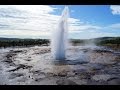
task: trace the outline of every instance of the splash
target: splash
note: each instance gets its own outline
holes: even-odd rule
[[[65,7],[62,13],[60,20],[59,20],[57,29],[54,31],[53,32],[52,40],[51,45],[52,50],[50,51],[52,51],[52,55],[54,59],[59,60],[64,60],[65,58],[66,53],[66,49],[68,41],[67,39],[68,25],[69,10],[68,6],[65,6]]]

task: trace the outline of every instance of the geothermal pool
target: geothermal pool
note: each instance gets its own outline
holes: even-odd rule
[[[52,58],[51,53],[51,48],[48,46],[40,46],[42,47],[34,46],[36,47],[16,48],[12,48],[0,49],[0,85],[112,85],[110,84],[119,85],[120,83],[120,52],[117,52],[111,49],[103,48],[105,47],[89,46],[72,46],[67,49],[65,61],[57,61]]]

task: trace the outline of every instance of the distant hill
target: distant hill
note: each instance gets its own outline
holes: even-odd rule
[[[116,39],[120,39],[120,37],[101,37],[99,38],[94,38],[94,40],[109,40]]]
[[[0,37],[0,40],[18,40],[20,38],[6,38]]]
[[[115,44],[119,45],[120,43],[120,37],[103,37],[101,38],[97,38],[93,39],[97,42],[95,43],[99,45],[111,44]]]
[[[21,46],[32,46],[37,45],[41,46],[42,45],[47,45],[48,47],[49,43],[49,40],[47,39],[27,39],[13,38],[6,38],[0,37],[0,47],[8,47]]]
[[[25,38],[8,38],[0,37],[0,41],[3,40],[40,40],[38,39],[27,38],[23,39]]]
[[[87,39],[70,39],[73,40],[80,40],[84,41],[89,40],[107,40],[116,39],[120,39],[120,37],[101,37],[99,38]],[[19,38],[8,38],[0,37],[0,40],[21,40],[19,39],[23,40],[23,39]],[[35,40],[35,39],[27,38],[25,39],[24,40],[29,40],[27,39],[31,40]],[[37,40],[38,39],[36,39],[36,40]]]
[[[87,44],[94,44],[98,45],[109,44],[120,44],[120,37],[98,37],[100,38],[87,39],[72,39],[69,41],[75,45],[79,45],[84,44],[82,45]]]
[[[37,45],[41,45],[45,44],[46,45],[50,45],[50,40],[48,39],[34,39],[26,38],[28,39],[13,38],[6,38],[0,37],[0,47],[4,47],[17,46],[24,46]],[[119,45],[120,43],[120,37],[99,37],[101,38],[86,39],[70,39],[70,43],[73,45],[86,45],[90,44],[93,45],[91,44],[102,45],[115,44]]]

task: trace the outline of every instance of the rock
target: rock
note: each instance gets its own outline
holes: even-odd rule
[[[14,62],[10,59],[6,59],[7,60],[3,60],[5,61],[3,62],[12,63]]]
[[[29,59],[24,59],[27,61],[31,61],[31,59],[27,58]]]
[[[120,78],[116,79],[115,79],[108,81],[108,85],[120,85]]]
[[[3,70],[1,65],[0,67],[0,71]]]
[[[93,80],[98,81],[106,81],[111,78],[111,76],[107,74],[103,74],[101,75],[94,75],[92,78]]]
[[[116,69],[110,68],[112,69],[107,69],[105,72],[108,74],[120,74],[120,71],[117,69]]]
[[[99,70],[104,68],[105,66],[105,65],[97,63],[91,63],[87,65],[93,70]]]
[[[46,76],[43,74],[40,75],[38,76],[39,75],[35,76],[33,77],[35,77],[35,81],[39,82],[39,81],[43,80]]]
[[[28,79],[25,77],[23,77],[17,80],[19,82],[26,82]]]
[[[79,85],[83,85],[87,84],[87,79],[83,79],[79,78],[76,76],[72,77],[69,77],[68,79],[74,82]]]
[[[37,82],[39,82],[43,79],[41,78],[36,78],[35,81]]]
[[[88,80],[87,84],[85,85],[107,85],[107,82],[103,81],[97,82],[99,81],[92,80]]]
[[[15,50],[17,51],[13,51],[11,52],[18,53],[22,52],[22,50]]]
[[[68,78],[70,76],[75,76],[75,73],[71,71],[67,73]]]
[[[46,75],[48,77],[53,77],[55,75],[53,73],[49,72],[47,72]]]
[[[117,64],[120,66],[120,63]]]
[[[87,48],[86,50],[83,50],[84,53],[88,52]]]
[[[10,79],[15,79],[13,78],[24,76],[24,74],[20,73],[12,73],[9,78]]]
[[[3,85],[8,84],[8,80],[5,74],[3,74],[0,70],[0,85]]]
[[[35,74],[40,74],[41,72],[41,70],[36,70],[34,71],[35,70],[29,72]]]
[[[10,66],[14,65],[14,64],[13,60],[14,62],[14,57],[16,54],[17,53],[10,52],[4,57],[6,57],[4,61],[2,62],[7,62],[7,63],[12,65]]]
[[[41,79],[38,81],[34,81],[29,83],[29,85],[58,85],[56,83],[56,79],[54,78],[47,78],[43,79],[41,81]]]
[[[59,72],[57,76],[63,77],[67,76],[67,71],[61,71],[63,72]]]
[[[29,56],[28,58],[30,59],[32,57]]]
[[[87,72],[87,70],[85,69],[77,69],[73,71],[75,74],[75,75],[86,74]]]
[[[112,51],[105,49],[100,49],[102,50],[98,49],[99,50],[92,50],[98,53],[112,53]]]
[[[33,68],[32,67],[32,66],[25,65],[23,64],[19,64],[17,68],[10,70],[9,71],[9,72],[18,70],[22,68],[23,69]]]
[[[62,80],[58,80],[55,82],[59,85],[77,85],[75,82],[68,79],[60,79]]]
[[[67,64],[72,65],[85,64],[89,62],[88,60],[67,60]]]
[[[32,68],[32,66],[25,65],[23,64],[19,64],[18,69],[22,68],[25,69]]]

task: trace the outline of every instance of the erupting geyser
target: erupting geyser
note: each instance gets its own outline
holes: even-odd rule
[[[69,10],[67,6],[65,6],[64,11],[63,9],[62,15],[58,23],[58,26],[55,31],[53,29],[53,33],[51,45],[52,50],[50,51],[52,51],[52,55],[54,59],[59,60],[64,60],[65,59],[65,55],[67,44],[67,36],[68,28],[68,24]]]

